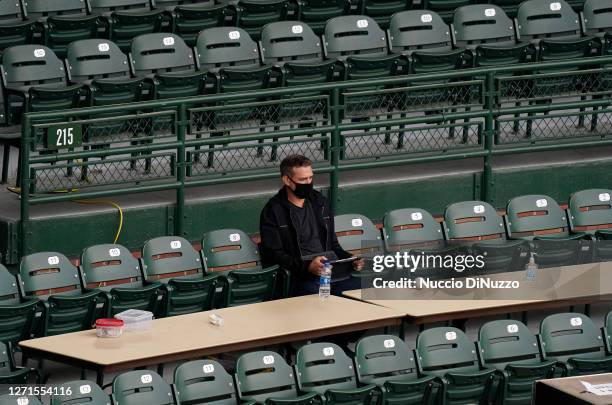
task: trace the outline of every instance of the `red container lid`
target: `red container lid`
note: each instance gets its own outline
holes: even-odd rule
[[[119,319],[111,318],[104,318],[96,320],[96,327],[120,327],[124,326],[124,321]]]

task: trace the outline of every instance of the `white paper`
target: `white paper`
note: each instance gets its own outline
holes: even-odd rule
[[[612,394],[612,383],[600,384],[591,384],[587,382],[583,381],[580,381],[584,386],[587,392],[593,393],[594,394],[598,396],[611,396]]]

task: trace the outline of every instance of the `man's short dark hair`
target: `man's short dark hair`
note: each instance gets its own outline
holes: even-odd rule
[[[285,175],[289,177],[293,176],[293,169],[299,167],[305,167],[312,166],[312,161],[308,158],[302,155],[297,154],[293,154],[288,156],[283,159],[280,165],[280,170],[281,176]]]

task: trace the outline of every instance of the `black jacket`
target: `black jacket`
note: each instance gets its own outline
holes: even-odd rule
[[[260,249],[264,266],[277,264],[291,272],[292,280],[313,280],[318,278],[308,271],[309,261],[302,260],[296,230],[290,214],[291,203],[288,199],[287,191],[284,186],[278,193],[269,200],[262,210],[260,217],[260,227],[261,245]],[[324,251],[334,251],[339,258],[349,258],[351,254],[343,250],[340,246],[334,231],[334,219],[327,199],[319,192],[314,190],[308,200],[312,205],[319,227],[319,233]],[[347,265],[334,268],[333,279],[349,275],[347,274],[337,274],[347,272]]]

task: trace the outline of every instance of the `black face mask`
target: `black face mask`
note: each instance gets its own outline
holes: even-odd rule
[[[309,197],[313,191],[314,181],[310,183],[305,184],[299,183],[297,183],[289,177],[288,177],[291,182],[295,185],[295,190],[292,190],[295,195],[300,199],[305,199]]]

